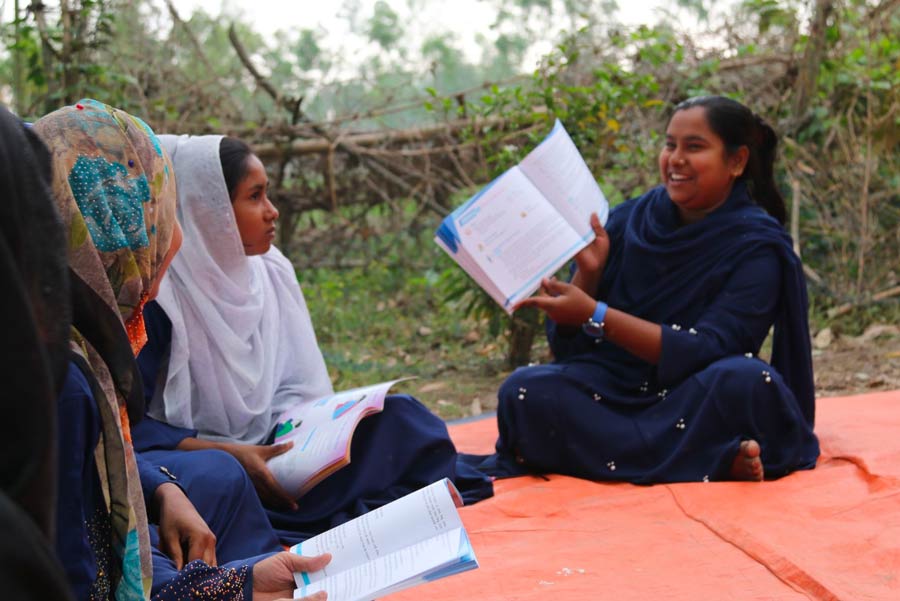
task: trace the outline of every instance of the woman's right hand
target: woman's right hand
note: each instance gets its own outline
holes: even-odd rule
[[[583,324],[593,313],[597,305],[597,301],[578,287],[571,284],[558,281],[554,278],[544,279],[542,283],[542,288],[539,294],[523,300],[516,305],[515,309],[523,307],[535,307],[545,312],[549,318],[558,324],[573,326]]]
[[[591,213],[590,224],[595,234],[595,239],[575,255],[576,272],[572,282],[590,295],[594,295],[603,273],[608,259],[610,246],[609,238],[596,213]]]
[[[266,462],[270,459],[286,452],[292,448],[292,442],[273,445],[262,445],[228,444],[224,446],[225,450],[234,456],[241,464],[254,484],[258,494],[263,503],[271,508],[297,510],[298,506],[296,501],[277,481],[268,467]]]
[[[281,552],[262,560],[253,567],[253,599],[259,601],[290,600],[293,591],[296,587],[293,575],[297,572],[315,572],[324,568],[331,560],[331,555],[327,553],[319,556],[311,557],[300,556],[289,552]],[[308,601],[324,601],[328,598],[325,592],[321,591],[310,596],[302,598]]]
[[[196,559],[200,559],[211,566],[216,566],[216,537],[181,488],[170,482],[165,482],[156,489],[153,498],[158,516],[160,550],[171,558],[178,570],[182,569],[184,565]]]

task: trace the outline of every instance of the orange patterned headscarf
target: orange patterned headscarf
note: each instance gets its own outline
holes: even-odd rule
[[[34,128],[51,150],[54,169],[53,190],[67,229],[69,241],[69,263],[72,270],[96,292],[108,306],[119,314],[126,325],[136,354],[147,340],[140,318],[142,304],[171,243],[175,224],[176,187],[173,169],[155,134],[141,119],[93,100],[83,100],[77,104],[61,109],[39,120]]]

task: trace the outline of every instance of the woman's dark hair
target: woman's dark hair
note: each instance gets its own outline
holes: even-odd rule
[[[21,120],[0,105],[0,273],[3,291],[0,327],[4,334],[4,343],[0,351],[0,364],[4,365],[3,390],[4,419],[0,424],[0,440],[5,441],[0,451],[0,512],[5,520],[12,509],[12,501],[32,519],[49,541],[55,540],[57,464],[57,399],[65,381],[71,354],[69,341],[72,310],[65,230],[52,197],[52,156],[36,133],[25,128]],[[40,424],[40,436],[29,435],[21,424]],[[6,578],[2,578],[5,598],[9,596]],[[23,543],[34,550],[35,540]],[[34,527],[25,521],[20,527]],[[4,541],[3,552],[9,545]]]
[[[245,176],[247,172],[247,165],[249,156],[253,154],[251,148],[244,142],[238,139],[229,137],[223,137],[220,142],[220,161],[227,189],[230,197],[233,201],[235,191],[239,183]]]
[[[702,96],[688,99],[675,106],[675,112],[696,107],[704,107],[707,121],[712,129],[723,141],[728,152],[733,154],[742,146],[747,146],[749,150],[749,158],[743,174],[739,179],[750,181],[749,191],[753,200],[784,225],[786,218],[786,212],[784,200],[775,183],[774,176],[774,163],[776,154],[777,138],[775,131],[761,118],[741,103],[722,96]]]

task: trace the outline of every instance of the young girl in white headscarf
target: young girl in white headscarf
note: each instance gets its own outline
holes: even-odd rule
[[[162,136],[163,144],[171,155],[178,180],[179,218],[184,230],[184,244],[162,285],[157,304],[149,304],[145,314],[150,340],[140,359],[152,415],[135,434],[136,445],[143,450],[168,451],[219,448],[232,453],[247,469],[283,542],[292,543],[375,508],[443,477],[453,479],[468,502],[491,495],[491,480],[463,465],[457,466],[457,453],[443,422],[415,399],[406,395],[389,395],[383,411],[361,421],[352,439],[352,462],[307,492],[299,505],[274,479],[265,462],[289,447],[270,444],[279,414],[297,403],[330,394],[333,390],[293,266],[272,244],[278,212],[267,196],[268,181],[264,166],[244,142],[219,136]]]

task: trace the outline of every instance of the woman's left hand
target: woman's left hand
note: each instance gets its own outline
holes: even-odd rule
[[[284,599],[291,599],[296,586],[294,578],[294,572],[315,572],[324,568],[331,561],[331,555],[327,553],[316,557],[307,557],[287,552],[281,552],[262,560],[253,567],[253,600],[258,601],[272,601]],[[325,601],[326,595],[321,592],[306,598],[310,601]]]
[[[550,319],[561,325],[581,325],[592,316],[597,305],[597,301],[577,286],[559,281],[554,278],[542,280],[542,293],[519,302],[515,308],[526,307],[536,307],[544,311]]]
[[[158,519],[160,543],[160,549],[173,560],[178,570],[191,561],[199,559],[212,566],[216,566],[216,537],[181,489],[177,485],[170,483],[163,483],[157,489],[154,496],[158,509]]]
[[[609,256],[610,242],[607,232],[601,223],[597,214],[593,212],[590,217],[590,224],[596,238],[574,256],[577,269],[587,280],[598,281],[604,270]]]

